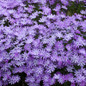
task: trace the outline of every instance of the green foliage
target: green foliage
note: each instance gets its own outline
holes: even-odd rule
[[[74,65],[74,68],[77,70],[81,69],[81,67],[77,65]]]
[[[67,15],[71,16],[75,14],[73,13],[80,13],[81,10],[85,10],[85,3],[81,2],[77,3],[78,2],[70,2],[70,5],[66,8],[68,8]]]
[[[4,26],[10,27],[8,26],[12,24],[8,21],[10,20],[6,20],[4,23]]]
[[[67,81],[61,86],[71,86],[71,82]]]
[[[52,78],[55,73],[60,71],[60,73],[65,75],[70,73],[66,70],[66,67],[59,69],[55,68],[55,69],[51,74],[51,76]]]

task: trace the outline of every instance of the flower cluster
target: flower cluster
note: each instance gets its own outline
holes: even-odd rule
[[[86,84],[86,5],[86,0],[1,0],[0,3],[0,86],[8,86],[12,85],[19,86],[23,86],[24,84],[28,86],[76,86],[74,85],[85,86]],[[20,84],[22,83],[23,85]]]

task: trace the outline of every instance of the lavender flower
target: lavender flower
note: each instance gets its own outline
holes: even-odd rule
[[[85,86],[86,82],[86,67],[85,69],[86,63],[86,33],[86,22],[85,17],[86,19],[85,11],[86,13],[85,7],[86,1],[84,0],[4,0],[0,1],[0,86],[7,86],[11,84],[12,85],[19,83],[20,86],[22,80],[22,86],[25,82],[28,86],[41,86],[39,85],[47,86],[51,86],[58,85],[57,83],[61,84],[59,85],[64,85],[67,81],[71,83],[71,86],[75,86],[75,82],[80,86]]]

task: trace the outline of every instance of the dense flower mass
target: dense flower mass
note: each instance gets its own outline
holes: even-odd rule
[[[0,3],[0,86],[86,86],[86,0],[1,0]]]

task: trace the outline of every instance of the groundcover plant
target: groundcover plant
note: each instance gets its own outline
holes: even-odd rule
[[[0,86],[86,86],[86,0],[0,0]]]

